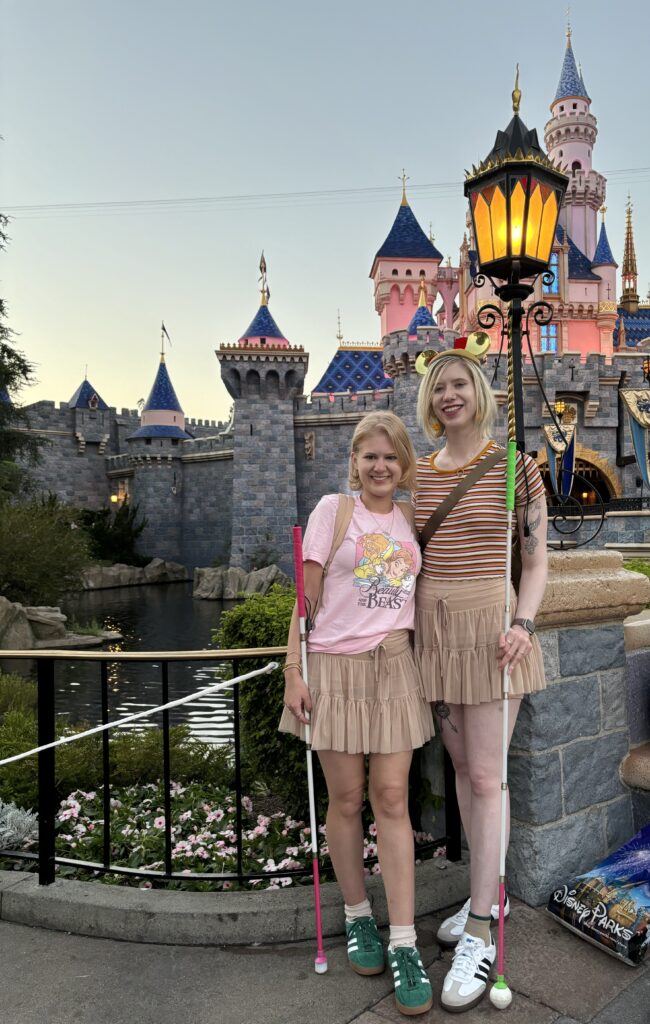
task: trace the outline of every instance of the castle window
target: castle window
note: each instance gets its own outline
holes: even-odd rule
[[[571,166],[572,173],[574,173],[582,169],[581,163],[578,161],[574,161]]]
[[[153,440],[149,437],[145,438],[145,444],[147,445],[151,445],[152,441]]]
[[[557,324],[551,324],[543,325],[540,329],[540,352],[557,352]]]
[[[562,104],[559,109],[560,109],[560,112],[564,112],[564,107]]]
[[[265,337],[261,337],[260,340],[260,345],[265,345],[267,340]]]
[[[411,275],[412,277],[412,272],[409,268],[405,271],[405,275],[410,277]]]
[[[179,442],[179,439],[177,438],[172,438],[171,441],[172,446],[178,446]]]
[[[397,269],[393,269],[392,272],[392,276],[398,276],[398,271]]]
[[[572,107],[575,111],[577,108],[577,103],[573,103],[572,106]]]
[[[548,284],[543,284],[543,291],[544,295],[555,295],[559,294],[559,256],[557,252],[553,252],[549,264],[549,269],[554,275],[554,279],[552,283]]]
[[[563,152],[564,151],[560,150],[558,155],[561,157],[563,156]]]

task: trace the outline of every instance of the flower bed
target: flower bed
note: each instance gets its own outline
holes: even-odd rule
[[[310,881],[311,842],[309,826],[279,811],[269,814],[256,813],[251,798],[244,796],[242,800],[243,819],[242,840],[242,870],[246,874],[304,870],[305,877],[290,875],[256,879],[243,883],[189,877],[176,880],[152,880],[57,865],[58,875],[82,879],[98,878],[109,884],[198,890],[267,888],[274,889]],[[235,873],[237,869],[236,809],[234,794],[226,789],[211,788],[196,783],[185,785],[171,783],[173,872],[189,876],[214,873]],[[122,866],[147,872],[164,870],[165,828],[163,785],[159,783],[111,789],[111,860],[114,867]],[[57,817],[56,856],[95,862],[103,860],[103,794],[100,789],[92,792],[77,790],[62,801]],[[371,822],[364,837],[365,874],[381,873],[377,861],[376,826]],[[321,855],[325,875],[331,874],[325,825],[319,826]],[[431,842],[433,837],[424,833],[415,833],[416,842]],[[444,847],[434,850],[434,856],[444,855]],[[23,848],[34,844],[34,840],[27,840]]]

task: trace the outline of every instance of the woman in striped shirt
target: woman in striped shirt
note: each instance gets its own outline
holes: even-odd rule
[[[443,922],[437,936],[441,944],[457,948],[443,985],[442,1006],[455,1012],[477,1005],[486,990],[488,973],[497,953],[489,925],[497,916],[502,728],[501,672],[506,664],[511,670],[509,721],[511,736],[523,694],[545,687],[540,645],[534,632],[534,619],[544,593],[547,571],[546,540],[546,505],[540,472],[529,455],[517,455],[516,508],[522,555],[522,573],[514,620],[506,637],[503,633],[506,550],[506,462],[505,457],[491,466],[450,511],[425,548],[417,589],[415,646],[425,688],[440,722],[442,739],[454,763],[461,818],[471,852],[471,896],[460,912]],[[439,504],[475,466],[500,447],[490,437],[497,409],[494,397],[476,357],[460,347],[437,354],[430,363],[418,396],[418,423],[431,440],[444,434],[444,448],[417,462],[416,525],[420,531]]]

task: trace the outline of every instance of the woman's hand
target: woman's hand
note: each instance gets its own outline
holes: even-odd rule
[[[511,670],[523,660],[532,649],[532,641],[528,632],[523,626],[513,625],[506,635],[501,634],[499,640],[498,664],[500,672],[507,666]]]
[[[285,672],[285,681],[284,704],[299,722],[305,724],[309,723],[308,713],[313,709],[308,689],[298,668],[292,667]]]

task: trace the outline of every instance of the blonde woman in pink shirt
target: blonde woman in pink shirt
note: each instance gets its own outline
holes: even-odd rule
[[[393,501],[396,489],[412,489],[416,455],[403,423],[391,412],[376,412],[363,417],[353,435],[349,467],[349,487],[358,494],[352,499],[334,494],[323,496],[310,517],[303,542],[305,592],[308,610],[319,607],[308,640],[309,690],[301,676],[297,614],[292,621],[285,672],[284,709],[280,729],[304,738],[304,726],[310,718],[312,749],[318,752],[328,790],[327,837],[331,859],[344,900],[350,968],[362,975],[380,974],[385,968],[384,948],[365,891],[362,814],[368,756],[368,792],[377,827],[378,855],[387,896],[390,924],[388,961],[394,973],[396,1006],[407,1016],[425,1012],[432,1004],[431,986],[417,949],[414,922],[414,861],[413,834],[408,812],[408,777],[413,751],[433,736],[433,722],[412,654],[415,582],[422,561],[409,505]],[[345,527],[344,537],[331,558],[336,526]]]

